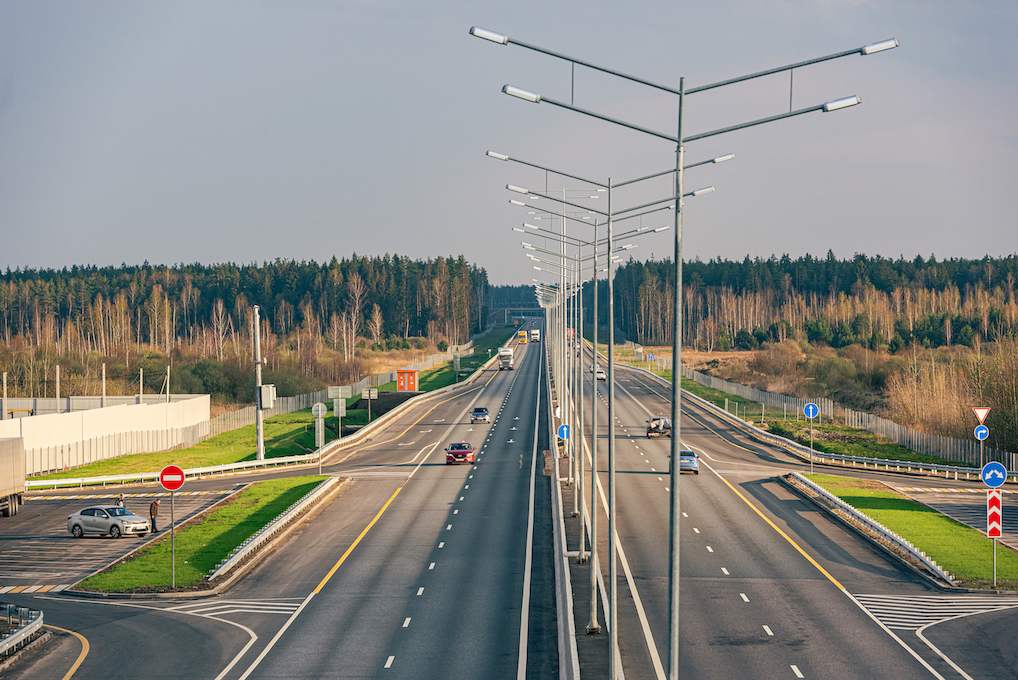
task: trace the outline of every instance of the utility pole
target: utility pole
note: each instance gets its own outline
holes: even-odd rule
[[[101,382],[102,386],[101,401],[101,407],[104,408],[106,407],[106,364],[103,362],[101,370]]]
[[[257,439],[256,460],[264,460],[265,456],[264,441],[264,428],[262,406],[262,372],[260,350],[260,323],[259,308],[256,304],[253,308],[254,314],[254,352],[256,387],[256,435]]]

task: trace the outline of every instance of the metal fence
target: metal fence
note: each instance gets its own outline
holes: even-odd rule
[[[920,432],[875,415],[837,406],[832,400],[824,398],[804,399],[765,391],[728,381],[683,367],[682,376],[707,387],[715,389],[791,413],[800,413],[807,402],[816,403],[820,409],[821,419],[843,417],[845,425],[878,434],[920,454],[934,456],[947,460],[967,463],[971,465],[980,465],[991,460],[1001,462],[1010,470],[1018,469],[1018,454],[981,446],[979,442]]]
[[[31,415],[44,415],[73,412],[103,408],[103,396],[69,396],[59,398],[38,398],[10,397],[5,400],[0,396],[0,410],[3,418],[20,417],[27,417]],[[147,404],[158,404],[167,402],[166,394],[143,394],[145,395],[105,396],[105,407],[124,405]],[[171,394],[168,401],[175,402],[194,398],[194,394]]]

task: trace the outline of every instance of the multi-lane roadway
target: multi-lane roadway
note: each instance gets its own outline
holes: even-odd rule
[[[999,663],[1014,656],[1013,646],[997,628],[1002,618],[1013,628],[1018,597],[944,593],[880,552],[780,483],[778,475],[789,470],[803,470],[802,462],[782,451],[756,442],[702,408],[688,402],[683,406],[682,445],[700,454],[700,474],[682,477],[680,672],[687,678],[899,678],[1014,677],[1013,666]],[[669,440],[646,438],[645,420],[670,411],[668,386],[643,373],[622,368],[616,371],[616,456],[620,561],[619,576],[619,642],[624,674],[632,678],[664,678],[667,656]],[[607,420],[607,386],[584,373],[587,399],[596,388],[601,424]],[[600,502],[599,550],[601,568],[607,578],[604,502]],[[607,447],[601,427],[598,484],[607,491]],[[972,629],[984,634],[978,645],[970,644],[965,636]],[[908,478],[860,473],[902,485]],[[589,596],[577,597],[578,607],[589,607]],[[588,408],[586,440],[590,444]]]

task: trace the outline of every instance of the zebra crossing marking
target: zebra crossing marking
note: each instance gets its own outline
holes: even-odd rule
[[[892,486],[892,490],[920,493],[958,493],[985,494],[985,488],[944,488],[922,487],[898,486]],[[1013,490],[1000,490],[1005,494],[1014,494],[1018,492]]]
[[[63,584],[34,585],[6,586],[0,587],[0,594],[36,593],[59,592],[69,587],[70,584]]]
[[[199,616],[214,617],[222,617],[230,614],[241,613],[279,614],[290,615],[300,607],[302,600],[292,602],[267,600],[217,600],[213,602],[190,603],[166,608],[170,610]]]
[[[916,631],[927,626],[958,617],[1003,610],[1018,607],[1018,597],[1005,597],[986,595],[939,595],[905,596],[866,594],[852,594],[875,618],[888,628],[895,630]]]

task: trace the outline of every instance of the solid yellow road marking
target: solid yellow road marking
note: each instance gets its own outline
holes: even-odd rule
[[[330,579],[372,527],[386,510],[402,489],[402,484],[392,495],[352,544],[348,548],[337,562],[330,570],[314,590],[313,594],[318,594]]]
[[[70,634],[78,638],[82,646],[82,650],[74,664],[63,677],[62,680],[69,680],[74,674],[80,666],[88,654],[90,647],[86,638],[77,632],[47,624],[44,627]]]
[[[714,471],[717,476],[757,514],[800,553],[804,557],[830,581],[841,590],[845,590],[844,586],[839,582],[815,560],[800,547],[797,543],[778,527],[766,516],[734,486],[730,482],[715,471]]]

